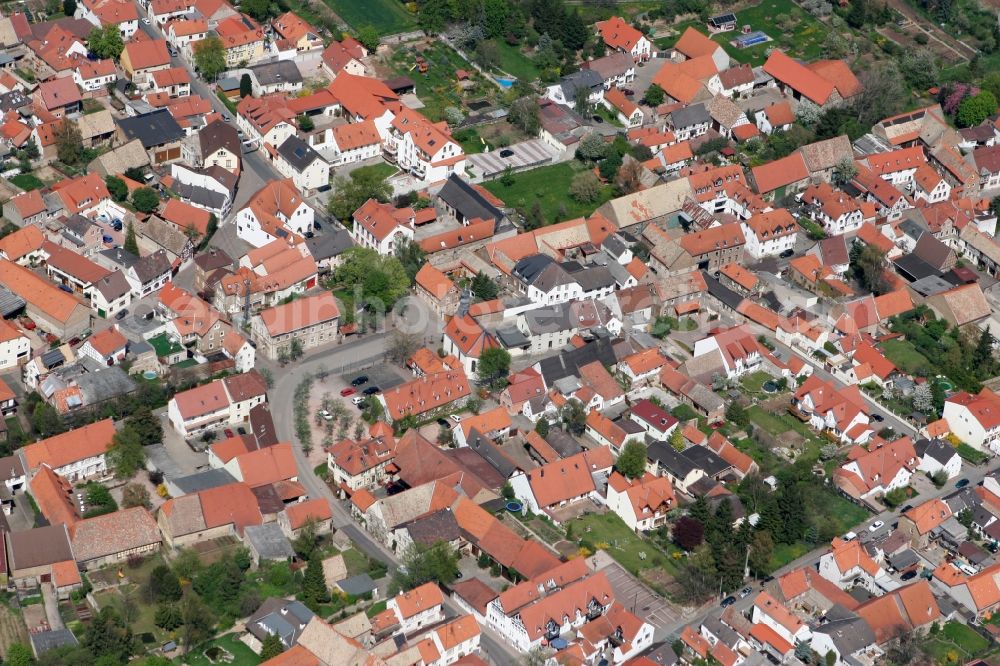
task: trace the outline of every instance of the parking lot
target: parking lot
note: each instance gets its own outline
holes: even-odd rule
[[[604,572],[614,592],[616,600],[632,612],[650,623],[659,631],[679,620],[680,614],[666,600],[655,593],[629,573],[602,550],[588,560],[592,567]]]

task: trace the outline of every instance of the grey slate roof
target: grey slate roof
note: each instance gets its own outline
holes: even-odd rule
[[[268,635],[278,635],[286,649],[296,645],[299,636],[315,614],[299,601],[276,598],[268,598],[246,622],[247,630],[262,642]]]
[[[253,548],[262,560],[287,560],[294,557],[295,553],[288,539],[275,521],[259,525],[250,525],[245,528],[245,536],[249,541]]]
[[[485,437],[477,430],[471,429],[468,441],[468,446],[491,465],[504,479],[508,478],[517,470],[517,466],[506,456],[497,447],[492,441]]]
[[[614,365],[621,360],[615,350],[614,341],[602,338],[583,346],[540,360],[538,366],[547,386],[562,378],[569,376],[579,376],[579,368],[594,361],[600,361],[602,365],[609,366]]]
[[[815,628],[814,633],[822,633],[829,636],[840,654],[846,656],[854,653],[876,643],[876,637],[870,625],[856,614],[837,604],[827,612],[827,617],[830,621]]]
[[[461,538],[461,530],[451,510],[446,508],[420,518],[410,523],[405,526],[411,538],[415,543],[431,545],[439,541],[450,542]]]
[[[665,441],[656,441],[649,445],[647,453],[648,458],[657,462],[665,469],[677,478],[683,479],[691,472],[698,469],[703,470],[707,476],[714,476],[732,466],[708,448],[703,446],[693,446],[681,452],[677,451]]]
[[[504,214],[492,204],[470,184],[456,174],[451,174],[436,196],[453,208],[467,221],[475,218],[486,219],[492,219],[499,223]]]
[[[294,168],[298,171],[302,172],[317,160],[323,161],[321,156],[306,142],[296,135],[291,135],[277,149],[279,154]]]
[[[22,309],[26,306],[26,302],[19,296],[12,292],[4,286],[0,285],[0,316],[6,317]]]
[[[929,455],[932,458],[943,465],[952,459],[957,453],[953,447],[939,439],[932,439],[934,440],[921,439],[914,443],[914,448],[918,456],[922,458]]]
[[[377,586],[373,579],[366,573],[339,581],[335,584],[344,592],[354,596],[361,596],[375,590]]]
[[[163,249],[140,258],[139,260],[133,263],[132,267],[138,277],[143,284],[152,281],[170,271],[171,267],[170,261]]]
[[[325,232],[306,239],[305,244],[313,258],[317,262],[336,257],[354,245],[348,232],[340,226],[332,229],[328,228]]]
[[[710,115],[704,103],[699,103],[686,106],[676,110],[671,113],[671,120],[673,127],[680,129],[710,122]]]
[[[583,69],[561,78],[559,84],[564,96],[568,100],[574,100],[578,89],[585,89],[591,92],[603,87],[604,79],[597,71]]]
[[[144,148],[149,148],[177,141],[184,137],[185,133],[167,109],[159,109],[150,113],[118,120],[118,124],[128,140],[137,139],[141,141]]]
[[[182,491],[183,494],[190,494],[236,482],[236,480],[229,472],[221,468],[216,469],[211,469],[181,477],[170,479],[170,483]]]
[[[30,639],[35,653],[39,656],[49,651],[63,647],[74,647],[80,645],[74,634],[68,629],[62,629],[52,630],[36,633],[30,633]]]
[[[98,281],[95,286],[105,299],[110,302],[123,296],[130,291],[130,287],[124,275],[119,269],[112,272]]]
[[[300,72],[294,61],[288,60],[279,60],[274,62],[257,65],[249,68],[259,85],[263,86],[276,84],[284,82],[294,84],[302,83],[303,79]]]
[[[198,140],[202,158],[207,156],[223,148],[238,156],[241,154],[239,137],[236,128],[220,119],[216,119],[202,128],[198,133]]]

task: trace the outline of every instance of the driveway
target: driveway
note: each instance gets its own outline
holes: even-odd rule
[[[668,601],[657,594],[627,571],[604,551],[599,551],[587,560],[592,568],[605,574],[615,594],[615,598],[630,611],[647,621],[655,627],[654,640],[663,640],[666,635],[665,628],[681,619],[681,612]]]
[[[653,58],[645,63],[641,68],[637,66],[635,70],[636,74],[635,78],[629,86],[635,93],[634,99],[641,99],[652,83],[652,81],[666,63],[670,61],[668,58]]]
[[[46,615],[49,625],[52,630],[58,630],[66,628],[59,613],[58,600],[54,587],[51,583],[41,583],[41,589]]]
[[[182,475],[190,474],[207,466],[207,454],[195,452],[190,447],[182,436],[174,430],[167,417],[164,409],[159,415],[163,429],[163,448],[173,463]],[[170,476],[166,470],[162,470],[166,476]]]

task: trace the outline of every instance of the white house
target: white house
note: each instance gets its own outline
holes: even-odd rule
[[[314,223],[314,211],[306,202],[290,179],[272,181],[264,185],[235,216],[238,236],[255,247],[259,248],[291,232],[301,235],[312,230]]]
[[[858,539],[845,540],[836,537],[831,544],[831,550],[820,558],[818,571],[822,577],[832,582],[841,589],[846,590],[859,585],[872,593],[880,593],[876,579],[882,579],[887,575],[884,570],[868,553]]]
[[[811,220],[815,221],[822,225],[827,235],[832,236],[840,235],[857,230],[864,221],[864,214],[859,204],[853,197],[842,191],[835,189],[825,181],[821,183],[809,186],[798,195],[799,200],[808,206],[808,214]]]
[[[913,445],[920,462],[917,469],[931,476],[943,471],[949,480],[955,478],[960,475],[962,466],[961,458],[954,447],[948,443],[936,438],[931,440],[923,439],[919,440]]]
[[[761,259],[768,256],[778,255],[793,248],[796,242],[798,225],[787,209],[781,208],[772,211],[756,214],[741,223],[746,240],[745,251],[755,259]]]
[[[274,152],[268,151],[278,171],[286,178],[290,178],[299,190],[307,194],[312,193],[321,187],[328,186],[330,178],[330,165],[307,143],[295,134],[287,138]]]
[[[811,638],[811,630],[808,626],[779,601],[768,592],[764,591],[758,594],[753,603],[751,618],[752,624],[763,624],[769,627],[790,644],[794,646],[800,643],[808,643]]]
[[[637,62],[650,59],[652,52],[652,44],[643,34],[620,17],[613,16],[607,20],[596,22],[596,29],[609,48],[627,53]]]
[[[427,627],[437,624],[445,619],[443,607],[444,601],[443,593],[436,583],[429,582],[408,592],[402,593],[392,598],[387,601],[387,611],[393,613],[400,628],[394,632],[406,635],[411,635]]]
[[[104,89],[108,84],[113,83],[118,79],[117,69],[113,61],[109,59],[92,61],[80,60],[73,72],[73,79],[76,84],[85,91],[92,92]]]
[[[0,369],[14,368],[27,361],[31,353],[30,340],[24,333],[8,320],[0,320]]]
[[[128,0],[81,0],[76,6],[74,17],[85,19],[97,27],[101,27],[109,25],[117,25],[124,43],[130,41],[137,31],[139,18],[136,4]]]
[[[107,472],[106,452],[112,446],[115,430],[112,419],[108,418],[28,445],[18,449],[17,453],[21,458],[25,470],[31,472],[46,464],[55,473],[71,482],[96,476]]]
[[[944,402],[943,418],[947,421],[950,431],[962,441],[983,452],[1000,453],[1000,396],[985,388],[977,395],[961,392],[950,397]]]
[[[382,141],[375,123],[369,119],[359,123],[350,123],[326,127],[308,135],[309,145],[319,152],[332,166],[340,166],[380,156],[382,151]]]
[[[266,385],[263,378],[257,372],[248,372],[216,380],[177,394],[168,402],[167,418],[176,431],[186,438],[212,429],[248,421],[251,408],[266,402]]]
[[[635,532],[645,532],[665,525],[668,512],[676,507],[676,497],[669,479],[663,476],[657,477],[647,473],[642,478],[629,480],[617,472],[613,472],[608,480],[606,503],[609,509],[616,514]]]
[[[909,485],[913,473],[918,467],[919,462],[912,441],[909,437],[903,437],[892,442],[878,444],[871,450],[847,462],[834,473],[835,484],[846,493],[854,497],[863,498],[876,497]]]
[[[385,204],[369,198],[353,215],[352,238],[360,245],[374,250],[383,256],[393,256],[404,241],[412,241],[414,236],[414,212],[411,208],[397,209],[389,204]]]
[[[762,347],[747,325],[743,325],[719,331],[715,334],[696,341],[693,356],[697,358],[707,354],[718,354],[721,358],[723,367],[728,378],[735,379],[755,370],[763,363]]]
[[[445,126],[432,123],[420,113],[404,106],[395,116],[384,139],[384,148],[389,159],[394,160],[399,167],[407,171],[420,180],[431,182],[445,180],[453,173],[461,173],[465,167],[465,155],[460,145],[454,141]]]

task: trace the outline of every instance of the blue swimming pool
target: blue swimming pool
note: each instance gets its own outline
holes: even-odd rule
[[[500,84],[500,86],[504,88],[508,88],[512,87],[517,80],[516,78],[510,78],[496,77],[496,81]]]

